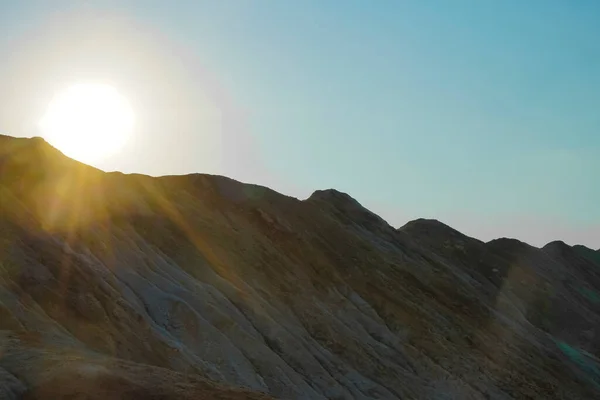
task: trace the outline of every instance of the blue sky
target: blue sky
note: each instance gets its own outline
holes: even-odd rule
[[[477,237],[513,236],[539,245],[556,238],[600,248],[600,109],[600,4],[594,1],[512,0],[399,1],[317,0],[290,1],[244,0],[163,2],[159,1],[17,2],[0,0],[0,51],[15,52],[30,32],[60,14],[68,23],[93,16],[97,22],[94,29],[105,30],[103,15],[118,16],[134,22],[141,37],[154,37],[152,55],[167,64],[143,83],[144,63],[126,62],[137,46],[116,56],[105,48],[105,58],[115,62],[95,65],[77,78],[102,79],[104,73],[139,99],[141,120],[147,131],[138,133],[137,148],[105,162],[101,167],[153,174],[213,172],[263,184],[303,199],[313,190],[331,187],[347,192],[397,226],[415,217],[437,218]],[[193,111],[169,110],[175,116],[159,118],[166,108],[150,102],[152,77],[172,83],[160,89],[192,109],[211,108],[219,116],[218,127],[204,130],[193,122]],[[62,46],[65,57],[54,70],[69,69],[69,46]],[[205,163],[217,151],[219,162]],[[16,125],[0,125],[5,132]],[[73,61],[83,53],[73,51]],[[194,92],[205,93],[200,101]],[[67,29],[60,23],[53,30]]]

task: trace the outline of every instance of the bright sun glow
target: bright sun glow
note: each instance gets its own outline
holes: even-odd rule
[[[132,109],[128,101],[112,86],[101,84],[77,84],[57,94],[51,101],[45,114],[40,122],[44,137],[66,155],[84,162],[92,162],[117,152],[122,148],[132,133],[134,118]]]

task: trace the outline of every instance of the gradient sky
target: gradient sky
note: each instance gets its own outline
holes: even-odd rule
[[[302,199],[316,189],[333,187],[348,193],[396,226],[416,217],[437,218],[470,235],[486,240],[504,235],[541,245],[556,238],[600,248],[600,7],[597,1],[512,0],[396,1],[333,0],[107,1],[0,1],[0,88],[1,92],[0,131],[17,136],[35,136],[35,124],[53,92],[75,81],[109,81],[132,101],[138,121],[134,139],[121,153],[97,164],[100,168],[157,175],[202,172],[225,174],[244,181],[263,184]]]

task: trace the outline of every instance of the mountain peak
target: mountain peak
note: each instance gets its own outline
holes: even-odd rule
[[[334,189],[328,189],[324,190],[318,190],[312,193],[306,201],[315,204],[324,204],[328,207],[332,207],[338,215],[342,215],[347,219],[357,224],[367,227],[372,230],[385,230],[392,229],[388,223],[382,218],[365,207],[359,202],[348,194]]]
[[[599,265],[600,265],[600,250],[594,250],[585,246],[581,245],[575,245],[574,247],[573,245],[573,250],[578,254]]]
[[[317,190],[312,193],[307,200],[312,201],[324,201],[336,203],[359,204],[358,201],[353,198],[348,194],[337,190],[332,188],[329,189]]]
[[[334,207],[341,211],[350,212],[355,211],[363,212],[365,211],[374,215],[372,212],[367,209],[355,199],[348,194],[334,189],[326,189],[324,190],[317,190],[311,194],[311,195],[306,201],[316,203],[322,202]]]
[[[70,158],[53,146],[43,138],[38,136],[30,137],[14,137],[0,134],[0,159],[5,167],[10,164],[14,165],[18,165],[29,170],[35,170],[39,169],[44,171],[58,167],[69,167],[69,169],[81,168],[85,168],[89,170],[95,170],[97,169]]]
[[[575,255],[576,253],[573,247],[570,246],[561,240],[555,240],[550,242],[541,248],[544,252],[555,257],[570,257]]]
[[[406,233],[410,235],[428,236],[435,237],[447,236],[452,237],[466,237],[466,235],[436,219],[418,218],[407,223],[398,229],[398,230]]]
[[[546,250],[550,249],[561,250],[567,250],[573,248],[564,242],[565,241],[559,240],[555,240],[548,243],[541,248]]]
[[[46,146],[49,147],[53,147],[48,143],[41,137],[21,138],[23,137],[14,137],[0,134],[0,156],[5,156],[16,151],[21,150],[19,151],[25,150],[40,149]]]

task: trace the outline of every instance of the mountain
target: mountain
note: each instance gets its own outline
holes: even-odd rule
[[[510,238],[485,243],[467,236],[438,221],[419,219],[396,229],[348,195],[331,189],[316,192],[304,201],[288,197],[264,187],[241,183],[225,177],[198,174],[160,177],[106,173],[69,159],[40,138],[18,139],[0,135],[0,399],[177,399],[181,398],[250,399],[587,399],[600,397],[600,262],[595,251],[555,241],[540,249]]]

